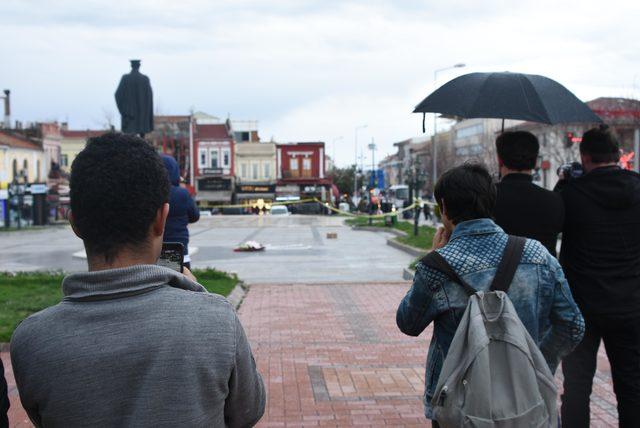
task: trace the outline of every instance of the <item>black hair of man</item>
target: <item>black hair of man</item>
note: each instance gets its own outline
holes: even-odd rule
[[[580,153],[590,155],[592,163],[605,163],[618,162],[620,158],[620,149],[618,141],[616,137],[606,125],[602,125],[598,127],[590,129],[584,133],[580,145]]]
[[[528,131],[512,131],[505,132],[498,136],[496,140],[496,144],[497,154],[507,168],[518,171],[531,170],[535,168],[539,152],[539,143],[537,137]]]
[[[170,188],[165,166],[159,155],[149,143],[136,136],[119,133],[108,133],[91,139],[75,159],[72,165],[70,183],[70,201],[75,230],[83,240],[89,256],[102,256],[109,263],[124,248],[143,248],[147,240],[150,227],[156,217],[158,211],[168,200]]]
[[[483,218],[492,218],[497,196],[496,187],[490,174],[484,165],[476,163],[466,163],[448,170],[437,181],[434,192],[434,196],[440,207],[445,206],[447,217],[455,224],[471,220]]]

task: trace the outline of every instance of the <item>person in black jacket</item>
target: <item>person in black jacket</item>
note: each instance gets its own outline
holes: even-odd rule
[[[590,396],[597,363],[597,353],[602,339],[610,362],[614,389],[618,405],[620,427],[640,427],[640,174],[619,168],[618,164],[620,153],[617,139],[606,128],[595,128],[586,132],[580,144],[581,159],[585,174],[581,177],[567,180],[561,191],[566,211],[560,260],[575,299],[585,318],[586,329],[583,341],[563,362],[564,384],[561,413],[563,427],[589,427]]]
[[[184,266],[190,269],[190,257],[188,252],[189,238],[188,224],[193,223],[198,221],[200,216],[198,208],[187,189],[180,187],[180,181],[179,166],[173,157],[164,154],[162,157],[166,167],[171,185],[169,202],[170,206],[169,214],[166,222],[163,242],[178,242],[183,244],[184,248]]]
[[[535,167],[539,151],[539,144],[537,138],[529,132],[523,131],[504,132],[497,138],[496,143],[501,179],[497,186],[497,199],[494,211],[495,222],[508,234],[526,237],[541,242],[553,256],[556,256],[556,247],[558,234],[562,231],[564,219],[564,209],[561,197],[557,194],[534,184],[532,180],[532,171]]]

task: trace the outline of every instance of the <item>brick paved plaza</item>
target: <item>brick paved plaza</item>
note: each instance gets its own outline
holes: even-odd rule
[[[253,346],[259,368],[268,388],[268,408],[260,427],[325,426],[426,426],[421,401],[424,377],[424,365],[431,328],[419,338],[406,337],[395,326],[395,310],[409,283],[385,283],[381,284],[303,285],[256,285],[252,287],[240,310],[241,317]],[[615,403],[606,356],[601,352],[592,401],[592,427],[617,426]]]
[[[259,427],[339,426],[425,426],[421,400],[423,387],[426,350],[431,333],[430,329],[417,339],[399,333],[395,324],[395,308],[410,284],[402,283],[289,285],[253,285],[239,311],[268,390],[268,407]],[[592,427],[616,426],[615,398],[612,391],[610,372],[605,355],[602,350],[592,400]],[[31,425],[20,407],[7,353],[3,351],[2,356],[7,371],[12,407],[10,413],[11,427],[27,427]]]

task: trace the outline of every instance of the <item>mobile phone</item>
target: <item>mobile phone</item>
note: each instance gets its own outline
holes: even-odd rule
[[[161,254],[158,260],[157,265],[167,267],[174,270],[183,273],[184,247],[182,243],[174,242],[163,242]]]

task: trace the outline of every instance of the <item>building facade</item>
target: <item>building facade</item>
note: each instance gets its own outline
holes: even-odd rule
[[[275,198],[275,191],[277,178],[276,159],[276,143],[243,142],[234,144],[235,150],[235,157],[234,161],[236,181],[235,192],[237,204],[246,202],[250,204],[256,203],[260,199],[267,201],[273,201]]]
[[[60,169],[66,173],[71,172],[71,166],[76,157],[85,147],[88,139],[90,138],[99,136],[108,131],[104,130],[70,130],[64,127],[61,131],[62,137],[60,147]]]
[[[180,169],[180,174],[189,189],[193,192],[193,182],[195,179],[195,172],[191,170],[191,148],[193,127],[192,122],[193,119],[191,115],[158,115],[154,117],[154,130],[144,137],[153,144],[160,153],[166,154],[172,156],[177,162]]]
[[[200,206],[211,206],[229,204],[233,203],[234,181],[234,142],[229,121],[221,123],[214,123],[210,120],[195,119],[193,142],[194,150],[192,161],[194,165],[196,188],[196,200]]]
[[[323,201],[327,201],[331,199],[332,181],[326,176],[325,153],[325,142],[299,142],[301,143],[276,144],[277,183],[276,190],[276,196],[306,199],[307,198],[317,198]]]
[[[39,123],[39,131],[42,141],[42,145],[45,156],[45,168],[48,176],[52,169],[59,168],[61,155],[62,130],[60,124],[56,122],[49,123]]]
[[[15,180],[13,179],[25,180],[29,183],[42,182],[46,180],[45,159],[45,155],[41,146],[36,142],[20,134],[12,132],[8,130],[0,130],[0,182],[4,187]]]

